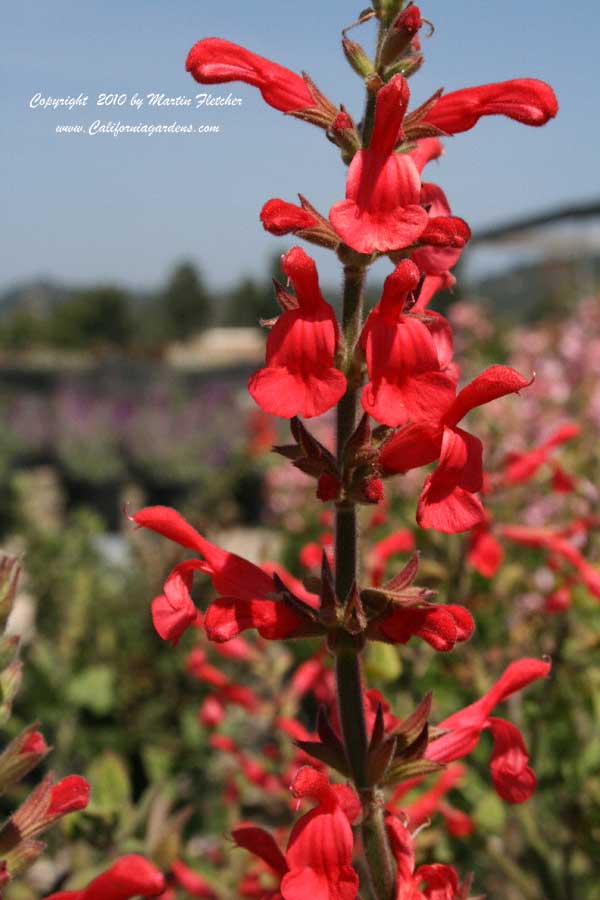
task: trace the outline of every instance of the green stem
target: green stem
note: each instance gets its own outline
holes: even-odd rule
[[[386,831],[384,813],[384,798],[382,792],[376,789],[362,794],[363,812],[363,819],[361,827],[362,836],[372,889],[375,897],[384,900],[392,900],[396,895],[396,883],[395,866]]]
[[[370,882],[375,900],[392,900],[395,889],[395,877],[393,861],[385,829],[383,799],[380,792],[368,786],[368,736],[363,697],[362,669],[359,649],[349,636],[347,640],[341,639],[336,649],[336,678],[339,715],[346,755],[354,783],[360,795],[363,806],[362,834]],[[337,407],[337,459],[342,467],[345,444],[356,426],[360,374],[356,371],[355,356],[356,343],[361,330],[364,286],[366,272],[363,267],[345,266],[344,273],[342,327],[345,345],[344,369],[348,380],[347,390]],[[356,505],[349,501],[341,501],[336,508],[335,531],[335,587],[337,597],[344,603],[359,580],[359,561]]]
[[[361,663],[360,657],[352,646],[337,648],[336,661],[337,698],[340,719],[347,759],[355,785],[360,792],[367,787],[367,764],[368,736],[364,711]]]

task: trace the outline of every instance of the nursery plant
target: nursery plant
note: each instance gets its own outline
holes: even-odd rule
[[[354,73],[365,82],[366,100],[360,120],[332,102],[306,73],[298,74],[224,39],[201,39],[188,54],[187,70],[202,85],[240,80],[256,87],[269,107],[321,129],[348,168],[345,195],[325,214],[314,199],[268,199],[259,216],[265,229],[276,235],[291,235],[329,249],[339,260],[344,274],[340,320],[321,293],[316,264],[301,246],[294,246],[281,258],[287,284],[274,284],[281,314],[267,323],[266,364],[249,379],[249,393],[265,412],[290,421],[291,441],[273,449],[315,480],[315,500],[333,509],[334,533],[331,553],[323,552],[320,574],[303,584],[277,564],[257,565],[213,544],[171,507],[148,507],[132,514],[132,521],[194,552],[195,557],[175,566],[151,608],[158,635],[175,645],[190,627],[202,628],[210,641],[223,645],[252,629],[266,642],[318,637],[334,662],[336,703],[319,711],[315,736],[296,745],[313,760],[292,775],[292,797],[315,804],[295,822],[284,847],[263,827],[243,822],[232,829],[233,841],[259,859],[271,880],[243,887],[242,895],[299,900],[309,895],[321,898],[468,898],[471,876],[437,860],[415,863],[417,835],[401,805],[389,806],[390,791],[436,773],[475,750],[483,730],[492,732],[490,775],[498,795],[508,803],[526,803],[537,784],[522,734],[512,722],[495,714],[497,705],[550,673],[551,661],[533,656],[514,660],[484,695],[439,722],[433,721],[430,694],[403,720],[391,714],[385,698],[367,689],[362,658],[372,641],[402,646],[416,636],[443,654],[472,638],[476,623],[458,596],[443,604],[419,580],[419,553],[413,553],[395,575],[383,583],[370,579],[360,525],[362,507],[381,505],[398,475],[435,464],[425,475],[416,506],[418,526],[450,536],[483,526],[488,519],[480,495],[483,485],[483,444],[462,421],[474,408],[527,389],[534,374],[493,364],[460,389],[460,362],[453,359],[452,331],[447,320],[428,306],[437,292],[454,284],[453,270],[471,234],[466,221],[454,215],[441,186],[424,180],[426,165],[443,154],[445,138],[471,130],[482,116],[501,115],[530,126],[542,126],[558,112],[553,89],[536,79],[518,79],[433,94],[414,105],[408,80],[424,62],[420,35],[432,29],[414,3],[380,0],[343,31],[342,49]],[[375,263],[391,268],[378,303],[365,320],[363,311],[366,277]],[[202,613],[191,595],[195,573],[208,574],[217,595]],[[335,446],[326,446],[312,434],[310,421],[331,411],[335,414]],[[355,39],[355,28],[372,25],[377,29],[375,53],[371,57]]]

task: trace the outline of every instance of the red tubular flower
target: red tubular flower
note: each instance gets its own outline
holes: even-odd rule
[[[450,805],[444,798],[447,793],[456,787],[465,774],[465,767],[459,763],[454,763],[440,773],[434,785],[416,799],[407,804],[402,802],[403,796],[415,786],[410,782],[401,783],[395,791],[387,806],[390,811],[395,812],[400,809],[407,818],[411,829],[417,828],[437,813],[442,815],[449,833],[456,837],[465,836],[473,833],[475,827],[472,819],[466,814]]]
[[[327,220],[303,197],[299,194],[300,206],[285,201],[278,198],[274,198],[266,202],[261,211],[260,218],[265,230],[273,235],[280,236],[292,233],[308,241],[334,250],[340,243],[340,239]]]
[[[390,534],[376,544],[372,547],[370,565],[371,570],[370,575],[372,584],[377,587],[381,584],[387,562],[390,557],[399,553],[409,553],[415,550],[415,541],[413,533],[408,529],[402,528]]]
[[[469,564],[484,577],[491,578],[496,574],[504,557],[504,552],[502,546],[493,534],[490,527],[489,516],[485,521],[472,530],[469,541],[468,560]]]
[[[280,236],[316,227],[318,221],[315,217],[301,207],[277,198],[267,201],[263,207],[260,216],[261,221],[265,229],[272,234]]]
[[[519,484],[527,481],[534,476],[540,467],[547,462],[552,450],[579,435],[582,429],[575,423],[565,423],[552,433],[549,438],[538,446],[527,452],[509,454],[505,461],[501,479],[502,483],[509,485]]]
[[[456,872],[452,867],[440,864],[424,865],[415,870],[415,857],[413,837],[403,823],[395,816],[387,816],[386,825],[391,850],[397,864],[397,883],[395,900],[461,900],[465,895],[464,891],[460,888]],[[420,889],[421,884],[425,885],[424,890]]]
[[[265,639],[278,639],[312,632],[310,623],[284,603],[271,598],[279,592],[274,579],[259,567],[236,555],[223,550],[206,540],[176,511],[167,507],[158,506],[142,509],[130,518],[139,526],[148,528],[187,548],[198,552],[202,558],[181,563],[172,570],[165,585],[165,593],[153,602],[153,618],[155,627],[162,638],[176,643],[193,619],[187,612],[182,616],[179,601],[185,601],[185,609],[193,604],[190,593],[194,571],[207,573],[220,596],[210,604],[204,623],[208,638],[217,642],[228,641],[246,629],[255,628]],[[318,602],[316,596],[308,593],[290,576],[283,575],[290,578],[297,596],[300,590],[303,602],[315,606]],[[176,584],[178,604],[170,605],[175,594],[167,589],[169,584]]]
[[[214,84],[241,81],[258,88],[267,104],[278,110],[287,113],[309,108],[314,106],[314,100],[307,84],[301,76],[238,45],[219,38],[206,38],[195,44],[187,56],[186,68],[198,82],[205,84]]]
[[[40,834],[64,815],[84,809],[89,801],[90,786],[85,779],[76,775],[69,776],[54,784],[52,778],[49,774],[26,799],[12,816],[7,827],[13,826],[21,841],[26,841]]]
[[[339,337],[339,331],[334,311],[321,295],[315,263],[300,247],[295,247],[282,258],[283,270],[293,282],[299,307],[284,311],[270,331],[267,341],[266,358],[267,366],[261,369],[250,378],[248,386],[251,396],[264,410],[284,418],[291,418],[297,414],[307,418],[320,415],[337,404],[347,388],[345,376],[333,366],[334,356]]]
[[[203,900],[217,900],[217,895],[212,887],[201,875],[190,868],[180,860],[175,860],[171,866],[171,872],[176,884],[184,890],[190,897],[197,898],[203,898]]]
[[[241,825],[232,832],[237,845],[248,850],[263,860],[280,880],[279,892],[272,895],[287,900],[304,900],[308,895],[314,900],[354,900],[358,893],[359,879],[352,866],[353,836],[348,814],[355,815],[357,811],[355,797],[354,803],[350,802],[349,789],[331,785],[325,775],[309,767],[303,767],[296,775],[291,789],[295,798],[309,797],[317,801],[317,807],[301,817],[291,831],[285,857],[268,831],[251,825]]]
[[[506,538],[525,546],[545,548],[554,556],[565,560],[571,564],[577,572],[581,581],[593,596],[600,600],[600,572],[585,559],[577,548],[570,543],[564,535],[548,529],[514,525],[509,525],[501,527],[501,535]]]
[[[431,246],[421,248],[411,253],[411,258],[420,270],[427,275],[447,276],[458,261],[463,249],[472,235],[468,226],[462,219],[451,216],[451,209],[445,194],[439,186],[431,183],[423,183],[420,196],[422,205],[428,209],[429,224],[420,238],[420,242]],[[434,240],[435,234],[434,229],[439,229],[441,233],[437,247]]]
[[[418,606],[392,606],[387,613],[369,624],[367,633],[371,639],[394,644],[405,644],[414,636],[421,638],[438,652],[450,652],[456,644],[470,639],[474,630],[474,621],[469,611],[464,607],[452,604],[438,605],[428,603]]]
[[[154,897],[162,894],[166,887],[165,879],[158,869],[141,855],[130,854],[122,857],[106,871],[97,877],[84,889],[73,891],[61,891],[48,896],[43,900],[128,900],[142,895],[146,897]]]
[[[350,247],[360,253],[385,252],[404,248],[416,242],[427,225],[428,215],[420,205],[420,179],[416,165],[409,154],[395,154],[394,150],[409,99],[409,89],[406,80],[398,74],[378,92],[374,128],[369,147],[356,153],[349,168],[346,186],[346,199],[334,205],[330,212],[330,221],[337,232]]]
[[[403,425],[407,420],[439,419],[454,397],[455,387],[453,380],[441,372],[436,345],[426,325],[415,316],[401,314],[408,296],[417,287],[420,277],[419,269],[410,260],[403,260],[386,280],[381,300],[369,316],[361,333],[359,343],[365,355],[370,380],[363,390],[361,400],[364,410],[378,421],[389,426]]]
[[[519,803],[529,799],[536,787],[536,776],[528,764],[529,759],[522,735],[512,723],[490,716],[495,706],[537,679],[547,677],[551,667],[549,662],[526,658],[510,664],[500,678],[482,698],[440,722],[440,728],[450,730],[447,734],[430,743],[426,752],[426,758],[441,763],[448,763],[468,755],[477,746],[482,730],[490,728],[494,742],[494,748],[490,762],[491,774],[497,793],[508,802]]]
[[[380,464],[387,470],[401,472],[439,460],[437,469],[427,477],[418,505],[417,520],[421,527],[432,528],[448,533],[455,533],[471,529],[486,519],[483,506],[475,494],[481,490],[483,481],[482,456],[483,447],[479,439],[457,427],[458,422],[473,408],[523,388],[530,383],[512,368],[492,365],[461,391],[435,426],[430,422],[412,423],[404,427],[383,446],[380,456]]]
[[[425,166],[430,162],[442,156],[444,152],[444,147],[442,143],[438,138],[432,137],[428,138],[424,138],[418,141],[416,146],[410,153],[420,175]]]
[[[424,116],[423,122],[436,127],[447,134],[454,134],[471,129],[483,115],[503,115],[523,124],[537,127],[543,125],[556,115],[558,108],[556,97],[551,87],[544,82],[536,79],[517,79],[468,88],[442,95]]]

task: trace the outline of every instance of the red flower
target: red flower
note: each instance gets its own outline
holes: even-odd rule
[[[469,611],[464,607],[455,604],[439,605],[427,603],[417,606],[392,606],[386,614],[369,624],[368,634],[371,639],[394,644],[406,644],[412,636],[420,637],[438,652],[450,652],[456,644],[470,639],[474,630],[474,621]]]
[[[265,203],[260,214],[260,218],[265,230],[275,235],[280,236],[316,227],[318,223],[317,218],[302,207],[277,198],[273,198]]]
[[[382,580],[386,564],[389,558],[395,554],[400,553],[409,553],[415,550],[415,540],[412,532],[409,529],[403,528],[393,532],[374,545],[371,550],[370,571],[371,582],[373,586],[379,586]]]
[[[274,235],[280,236],[292,233],[312,243],[334,249],[339,245],[340,239],[331,226],[328,220],[321,215],[305,198],[299,195],[300,206],[290,203],[278,198],[274,198],[266,202],[261,211],[260,218],[265,230]]]
[[[453,868],[442,864],[424,865],[415,870],[415,855],[412,836],[404,824],[395,816],[387,816],[386,826],[391,849],[397,864],[397,877],[396,900],[459,900],[465,895],[459,885],[457,874]],[[419,889],[424,882],[424,890]]]
[[[280,880],[279,893],[272,893],[272,898],[281,897],[286,900],[344,900],[354,900],[358,893],[359,879],[352,866],[353,836],[349,820],[358,814],[358,802],[350,790],[342,786],[332,786],[324,775],[309,767],[303,767],[295,777],[291,790],[295,797],[309,797],[317,801],[317,807],[300,818],[292,830],[284,856],[269,832],[251,825],[241,825],[232,832],[236,843],[261,858]]]
[[[356,153],[349,168],[346,186],[346,199],[334,205],[330,212],[330,221],[337,232],[350,247],[361,253],[384,252],[405,248],[417,241],[427,225],[428,215],[420,205],[420,180],[417,168],[410,155],[394,153],[409,98],[408,84],[401,75],[396,75],[377,95],[374,130],[369,147]]]
[[[282,258],[283,270],[293,282],[296,291],[297,307],[285,310],[270,331],[267,342],[266,357],[267,366],[254,374],[249,381],[249,391],[256,402],[266,411],[285,418],[300,415],[307,418],[317,416],[336,405],[347,389],[345,376],[334,366],[334,357],[339,337],[339,331],[334,311],[324,299],[320,291],[315,263],[301,248],[295,247]]]
[[[552,450],[579,435],[582,429],[575,423],[565,423],[550,435],[543,443],[529,451],[521,453],[514,452],[509,454],[505,461],[501,480],[504,484],[511,485],[522,483],[533,477],[541,466],[546,463]]]
[[[477,746],[482,729],[491,729],[494,747],[490,762],[492,777],[497,793],[508,802],[519,803],[529,799],[536,787],[536,775],[528,765],[529,757],[521,734],[512,723],[490,716],[495,706],[532,682],[549,674],[551,666],[549,662],[525,658],[510,664],[500,678],[482,698],[445,719],[439,727],[450,732],[430,743],[426,752],[426,758],[441,763],[448,763],[468,755]]]
[[[363,591],[362,597],[367,609],[368,625],[367,634],[371,639],[391,643],[407,643],[412,636],[419,636],[439,652],[447,652],[453,649],[456,643],[468,640],[474,631],[473,618],[467,609],[458,605],[437,605],[430,602],[431,591],[413,585],[418,569],[418,555],[415,554],[395,577],[379,589]],[[382,598],[386,604],[381,608]]]
[[[219,38],[207,38],[195,44],[188,54],[186,68],[198,82],[205,84],[214,84],[236,81],[242,81],[259,89],[266,103],[278,110],[288,113],[308,108],[314,106],[314,100],[307,84],[301,76],[238,45]]]
[[[197,898],[204,898],[204,900],[216,900],[217,896],[211,885],[198,873],[188,867],[180,860],[175,860],[171,866],[171,871],[176,884],[182,888],[190,897]]]
[[[469,540],[468,563],[484,577],[491,578],[496,574],[504,557],[503,547],[492,533],[488,516],[485,521],[474,528],[471,533]]]
[[[556,115],[558,108],[556,97],[551,87],[544,82],[536,79],[517,79],[468,88],[445,94],[426,112],[423,122],[438,128],[447,134],[454,134],[471,129],[483,115],[504,115],[521,123],[532,126],[541,126]]]
[[[466,244],[472,236],[469,227],[462,219],[452,216],[451,209],[445,194],[438,185],[431,183],[423,183],[421,189],[420,202],[428,210],[429,220],[428,226],[420,238],[420,242],[431,245],[416,250],[411,254],[411,258],[422,273],[427,275],[448,276],[450,269],[456,265]],[[433,229],[436,224],[443,230],[436,246]]]
[[[418,505],[417,520],[421,527],[432,528],[448,533],[465,531],[484,521],[485,514],[481,503],[475,494],[481,490],[483,481],[482,458],[482,445],[479,439],[457,427],[458,422],[473,408],[525,387],[530,383],[512,368],[492,365],[461,391],[436,425],[429,422],[415,422],[404,427],[383,446],[379,461],[387,470],[401,472],[439,460],[437,469],[427,477]]]
[[[52,776],[48,775],[41,783],[25,800],[9,820],[20,840],[25,841],[40,834],[60,818],[69,813],[79,811],[85,808],[89,801],[90,788],[88,782],[82,777],[75,775],[68,776],[55,784],[52,781]]]
[[[135,854],[130,854],[122,857],[106,871],[92,880],[86,888],[74,891],[61,891],[48,896],[43,900],[127,900],[143,895],[147,897],[154,897],[162,893],[166,887],[164,877],[156,867],[142,856]]]
[[[194,571],[207,573],[220,596],[211,603],[206,613],[204,624],[208,637],[215,642],[228,641],[245,629],[254,628],[266,639],[279,639],[313,632],[311,623],[283,602],[273,599],[278,593],[278,588],[272,576],[243,558],[223,550],[206,540],[176,511],[167,507],[158,506],[142,509],[131,517],[138,526],[148,528],[199,554],[203,558],[189,560],[178,565],[173,569],[165,584],[165,593],[154,600],[152,612],[155,628],[162,638],[176,643],[187,628],[196,620],[197,612],[190,595]],[[303,589],[298,581],[279,568],[278,574],[284,576],[295,594],[308,606],[317,606],[317,598]]]
[[[592,595],[600,600],[600,572],[585,559],[577,548],[571,544],[563,534],[547,529],[516,525],[502,526],[501,533],[505,538],[526,546],[545,548],[554,556],[566,560],[575,568],[581,581]]]
[[[407,804],[402,802],[402,798],[416,785],[410,781],[401,783],[396,789],[386,808],[395,813],[399,808],[408,819],[411,829],[417,828],[437,813],[442,815],[449,833],[457,837],[466,836],[474,832],[474,822],[467,814],[452,806],[444,798],[447,793],[457,786],[464,776],[465,768],[461,763],[454,763],[440,773],[434,785],[416,799]],[[420,783],[421,779],[417,777],[416,781]]]
[[[452,402],[455,392],[454,381],[448,376],[441,373],[436,344],[426,325],[414,315],[401,315],[408,296],[418,286],[420,275],[418,268],[410,260],[404,260],[386,280],[381,300],[368,317],[360,337],[360,344],[365,355],[370,379],[362,392],[361,403],[366,412],[380,422],[390,426],[399,426],[409,419],[418,420],[439,417]]]

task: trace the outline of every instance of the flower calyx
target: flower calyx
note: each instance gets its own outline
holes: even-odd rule
[[[302,77],[311,96],[313,101],[313,105],[293,110],[286,111],[286,114],[323,128],[326,130],[330,128],[336,116],[338,111],[328,98],[321,92],[314,82],[306,72],[302,72]]]
[[[288,445],[280,445],[273,447],[274,452],[278,453],[291,461],[294,466],[307,475],[320,479],[324,474],[341,482],[337,463],[332,453],[312,435],[303,424],[299,417],[295,416],[290,419],[290,427],[295,443]]]

